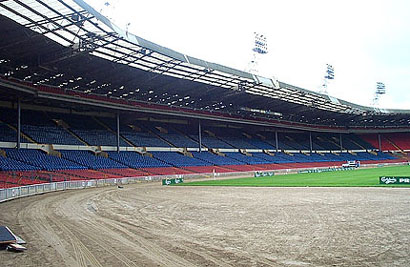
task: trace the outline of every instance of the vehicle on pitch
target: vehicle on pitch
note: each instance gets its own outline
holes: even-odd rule
[[[342,167],[345,168],[356,168],[360,167],[360,161],[356,160],[351,160],[353,161],[347,161],[347,162],[342,164]]]

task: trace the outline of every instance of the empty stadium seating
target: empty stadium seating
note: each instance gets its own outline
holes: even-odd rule
[[[391,141],[388,139],[389,134],[384,134],[380,135],[380,141],[381,149],[384,150],[399,150],[399,148]],[[379,148],[379,135],[377,134],[363,134],[362,136],[361,134],[361,138],[376,148]]]
[[[72,161],[66,160],[66,159],[54,156],[50,156],[43,152],[38,150],[26,150],[7,149],[6,152],[8,157],[17,161],[24,163],[27,165],[35,166],[31,169],[52,170],[75,169],[85,169],[85,167],[76,163]]]
[[[173,152],[154,152],[153,157],[143,156],[135,152],[109,152],[109,158],[95,155],[88,151],[62,151],[62,158],[51,156],[39,150],[17,149],[5,149],[7,157],[0,156],[0,187],[11,187],[17,185],[21,185],[57,181],[129,177],[134,177],[150,175],[178,174],[251,171],[314,167],[337,166],[348,160],[359,160],[364,163],[387,162],[396,162],[400,160],[386,153],[373,153],[361,152],[354,154],[347,153],[331,154],[304,154],[300,153],[288,154],[281,152],[270,155],[263,153],[253,153],[250,157],[237,152],[226,153],[225,157],[207,152],[194,152],[192,157]]]
[[[310,141],[310,134],[306,132],[279,132],[276,149],[276,133],[272,131],[263,131],[238,127],[216,126],[203,125],[202,142],[204,147],[226,150],[219,155],[207,151],[193,152],[191,156],[169,151],[170,147],[185,148],[199,148],[198,124],[192,123],[183,124],[146,121],[130,121],[126,117],[120,124],[120,147],[150,147],[152,151],[144,156],[136,152],[125,151],[96,155],[87,145],[117,147],[116,117],[83,115],[45,111],[22,110],[22,143],[39,143],[70,146],[59,150],[61,157],[51,155],[36,149],[19,149],[3,148],[4,152],[0,153],[0,188],[54,181],[131,177],[158,175],[269,170],[333,166],[339,166],[347,160],[359,160],[366,163],[406,161],[406,158],[397,158],[382,152],[374,153],[362,152],[368,150],[373,150],[378,147],[378,135],[366,135],[318,133],[312,134],[312,145]],[[0,142],[16,142],[17,115],[15,110],[2,108],[0,114]],[[381,135],[382,148],[386,150],[403,150],[410,149],[410,133],[390,133]],[[253,151],[247,155],[240,153],[238,149]],[[75,150],[73,146],[80,146],[89,150]],[[356,150],[356,153],[339,152],[342,150]],[[266,149],[271,150],[269,154],[261,151]],[[314,151],[309,153],[311,145]],[[328,152],[316,153],[316,150]]]
[[[135,169],[144,168],[168,167],[172,165],[165,162],[152,157],[147,156],[143,156],[135,152],[119,152],[121,153],[114,152],[110,152],[109,155],[110,159],[114,160],[128,167],[135,168]]]
[[[13,129],[8,125],[7,124],[0,121],[0,141],[7,142],[16,142],[17,138],[17,131]],[[21,142],[28,142],[22,135],[21,137]]]
[[[392,143],[396,145],[396,147],[402,150],[410,150],[410,133],[390,133],[392,134],[388,134],[387,137]]]
[[[168,143],[175,147],[183,148],[192,147],[198,147],[199,143],[195,141],[186,134],[188,128],[181,124],[176,131],[173,126],[169,124],[157,125],[159,124],[150,124],[145,121],[145,128],[151,130],[153,134],[159,137],[164,140]]]
[[[121,168],[126,168],[127,166],[108,158],[101,156],[95,156],[92,152],[88,151],[81,151],[65,150],[61,152],[63,158],[75,163],[79,166],[84,166],[81,168],[98,169]]]
[[[217,165],[215,166],[221,165],[219,166],[228,165],[239,165],[243,163],[230,157],[216,155],[209,152],[204,152],[200,153],[198,152],[194,152],[192,153],[194,157],[209,163],[208,165]]]
[[[205,162],[199,159],[193,157],[185,156],[181,154],[174,152],[154,152],[152,153],[154,157],[168,163],[173,166],[177,167],[194,166],[203,166],[210,165]]]

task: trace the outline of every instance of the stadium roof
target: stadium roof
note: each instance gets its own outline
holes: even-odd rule
[[[37,87],[46,85],[86,94],[133,101],[139,101],[174,107],[215,112],[221,112],[249,118],[259,117],[310,124],[340,126],[410,126],[409,110],[386,110],[362,106],[300,88],[269,78],[259,76],[192,57],[158,45],[121,29],[112,23],[82,0],[0,0],[0,29],[2,37],[0,41],[0,75],[4,78],[27,82]]]

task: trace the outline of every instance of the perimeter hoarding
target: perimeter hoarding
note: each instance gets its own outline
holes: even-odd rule
[[[169,185],[183,183],[184,181],[184,179],[182,178],[174,178],[172,179],[163,179],[162,181],[162,185]]]
[[[406,177],[400,176],[383,176],[379,177],[379,183],[382,184],[410,184],[410,176]]]

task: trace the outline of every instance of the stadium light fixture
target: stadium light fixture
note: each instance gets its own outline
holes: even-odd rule
[[[384,83],[382,82],[377,82],[376,84],[376,88],[372,104],[374,107],[378,106],[379,102],[380,96],[386,94],[386,88]]]
[[[326,64],[326,70],[325,75],[323,79],[323,81],[320,92],[321,93],[328,95],[328,87],[330,80],[334,80],[335,79],[335,75],[334,68],[332,65],[328,64]]]
[[[268,53],[268,46],[267,39],[266,35],[260,34],[261,33],[254,32],[254,44],[252,50],[253,52],[251,61],[249,62],[247,71],[250,73],[254,74],[258,74],[259,70],[258,67],[261,54],[262,55],[264,55]]]

